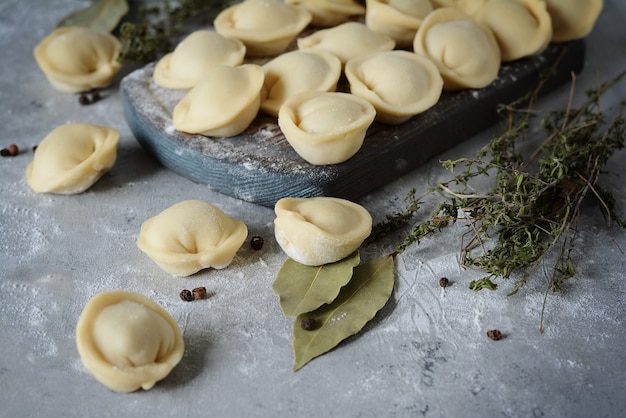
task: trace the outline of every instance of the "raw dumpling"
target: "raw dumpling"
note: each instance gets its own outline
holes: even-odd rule
[[[369,235],[372,228],[372,217],[366,209],[355,203],[343,199],[328,197],[317,197],[313,198],[282,198],[275,205],[275,236],[278,243],[286,254],[295,261],[305,265],[316,266],[336,262],[346,257],[356,250]]]
[[[456,5],[454,4],[460,0],[430,0],[433,7],[434,8],[450,7]]]
[[[245,130],[255,118],[260,108],[260,94],[264,79],[264,74],[261,66],[254,64],[246,64],[237,67],[227,66],[217,66],[209,68],[198,84],[191,89],[175,107],[173,113],[173,124],[176,129],[187,133],[218,137],[227,137],[237,135]]]
[[[487,2],[477,15],[477,19],[491,29],[499,45],[502,61],[510,61],[540,53],[547,47],[552,37],[552,24],[550,16],[547,11],[545,0],[492,0]]]
[[[447,8],[451,6],[456,8],[472,16],[472,17],[476,17],[482,9],[487,3],[492,0],[451,0],[452,4],[448,4]]]
[[[156,382],[166,377],[182,358],[184,351],[184,341],[177,324],[168,312],[150,299],[140,294],[120,290],[100,293],[90,299],[79,318],[76,329],[76,341],[79,354],[84,365],[100,383],[117,392],[131,392],[140,388],[150,390]]]
[[[364,98],[374,105],[376,112],[376,120],[383,123],[392,124],[398,124],[405,121],[412,116],[421,113],[436,104],[441,94],[443,86],[443,81],[436,66],[427,58],[408,51],[396,50],[381,52],[352,59],[345,65],[345,73],[349,82],[351,93]]]
[[[297,47],[302,50],[310,48],[322,50],[329,52],[337,56],[344,64],[350,59],[358,56],[380,51],[394,49],[395,45],[395,41],[388,36],[376,33],[371,30],[364,24],[356,22],[348,22],[331,28],[319,30],[306,37],[297,39]]]
[[[220,12],[214,21],[215,30],[226,37],[239,39],[246,45],[248,57],[260,57],[275,56],[285,51],[291,42],[310,22],[312,17],[310,13],[303,7],[286,4],[278,0],[246,0],[242,2],[229,7]]]
[[[244,223],[227,215],[219,209],[207,202],[199,200],[187,200],[174,205],[154,217],[147,220],[143,223],[137,241],[138,247],[166,272],[176,276],[188,276],[206,268],[222,269],[229,265],[247,236],[247,228]]]
[[[244,45],[240,40],[227,38],[214,31],[206,30],[199,30],[192,33],[180,42],[172,53],[167,54],[156,64],[153,75],[155,83],[162,87],[174,89],[190,89],[200,80],[208,68],[219,65],[237,66],[242,64],[246,50]]]
[[[593,28],[598,18],[603,7],[603,0],[544,0],[547,5],[547,10],[551,17],[552,21],[553,33],[552,40],[556,42],[562,42],[582,38],[589,34]]]
[[[423,20],[433,9],[429,0],[366,0],[366,24],[372,31],[389,36],[396,42],[396,47],[407,47],[411,46],[416,33]]]
[[[91,186],[105,173],[113,166],[116,160],[119,132],[113,128],[83,123],[73,123],[57,127],[45,137],[35,150],[33,161],[27,166],[26,179],[29,186],[33,191],[41,193],[76,194],[82,192]]]
[[[365,99],[348,93],[332,92],[323,93],[310,91],[298,94],[286,101],[279,111],[278,124],[286,139],[298,154],[309,163],[316,165],[337,164],[345,161],[352,157],[361,147],[367,130],[375,118],[376,112],[373,106]]]
[[[306,91],[320,91],[324,92],[335,91],[341,72],[341,62],[337,57],[325,51],[309,50],[296,50],[280,55],[264,65],[265,80],[262,92],[261,110],[275,117],[278,116],[279,109],[288,98],[298,93]]]
[[[501,60],[500,51],[496,40],[490,29],[477,21],[469,15],[452,7],[447,7],[434,10],[425,19],[416,34],[414,42],[414,51],[433,60],[443,78],[445,90],[454,90],[468,88],[484,88],[497,78]]]
[[[354,0],[286,0],[286,4],[300,5],[304,6],[312,15],[311,25],[318,27],[329,27],[338,25],[347,21],[351,18],[357,16],[362,16],[365,12],[365,7]]]
[[[77,93],[108,86],[121,67],[121,63],[117,60],[121,46],[120,42],[112,35],[81,27],[63,27],[55,30],[39,43],[34,50],[34,56],[37,63],[53,87],[62,92]]]

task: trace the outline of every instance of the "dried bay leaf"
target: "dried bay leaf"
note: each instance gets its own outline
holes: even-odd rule
[[[74,12],[67,16],[57,23],[57,27],[76,26],[86,27],[92,29],[102,32],[109,32],[113,31],[120,21],[127,13],[129,9],[127,0],[95,0],[87,7]]]
[[[360,263],[360,254],[356,252],[348,257],[337,262],[320,266],[306,266],[288,258],[281,268],[272,286],[273,291],[279,298],[279,304],[283,313],[287,317],[297,316],[302,313],[313,311],[322,305],[332,302],[338,295],[341,288],[349,282],[352,277],[354,267]]]
[[[361,330],[387,302],[393,289],[394,281],[394,267],[393,256],[389,255],[365,263],[355,268],[353,276],[349,283],[342,288],[338,296],[332,303],[324,305],[312,312],[302,314],[297,317],[293,329],[293,348],[295,360],[293,371],[298,370],[314,358],[327,352],[336,346],[345,339]],[[313,318],[317,325],[314,329],[309,331],[301,328],[301,321],[306,318]]]

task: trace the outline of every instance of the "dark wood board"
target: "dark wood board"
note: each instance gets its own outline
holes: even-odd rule
[[[511,102],[535,89],[540,80],[549,69],[553,73],[541,91],[545,93],[571,80],[571,72],[578,73],[583,69],[585,48],[583,40],[551,45],[542,54],[503,65],[497,79],[484,89],[445,92],[434,107],[402,124],[393,126],[375,123],[369,128],[362,148],[349,160],[341,164],[322,166],[311,165],[298,156],[285,139],[277,125],[276,119],[260,113],[248,129],[238,136],[227,138],[212,138],[181,133],[174,129],[171,116],[174,107],[185,92],[161,88],[152,81],[153,63],[124,77],[121,83],[121,98],[126,119],[138,142],[161,163],[173,171],[193,181],[208,185],[213,190],[247,201],[270,207],[281,197],[332,196],[355,200],[411,171],[432,157],[450,148],[492,125],[498,120],[497,106]]]

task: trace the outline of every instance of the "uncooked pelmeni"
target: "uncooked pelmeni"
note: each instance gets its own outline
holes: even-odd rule
[[[248,233],[246,225],[242,222],[227,215],[222,211],[208,202],[197,200],[187,200],[176,204],[144,222],[141,228],[137,241],[138,247],[152,259],[157,265],[170,274],[177,276],[188,276],[206,268],[223,269],[231,263],[236,253],[246,238]]]
[[[326,51],[335,55],[344,63],[354,57],[384,50],[392,50],[395,46],[395,42],[391,37],[377,33],[369,29],[365,24],[357,22],[347,22],[334,27],[319,30],[308,36],[297,39],[297,47],[302,50],[312,48]]]
[[[166,377],[182,358],[184,351],[184,341],[177,324],[170,314],[149,298],[137,293],[118,290],[99,293],[89,300],[79,318],[76,329],[76,341],[79,354],[84,365],[98,381],[114,391],[121,392],[131,392],[141,388],[148,391],[159,381]]]
[[[160,86],[173,89],[189,89],[199,82],[208,68],[219,65],[237,66],[243,63],[246,50],[245,46],[240,40],[227,38],[214,31],[208,30],[198,30],[190,34],[177,45],[173,52],[167,54],[160,59],[155,67],[153,75],[155,83]]]
[[[367,27],[374,31],[391,37],[396,43],[396,47],[404,48],[411,46],[416,33],[423,20],[433,9],[430,0],[366,0],[366,18],[365,20]]]
[[[228,137],[237,135],[245,130],[255,118],[260,108],[260,95],[264,80],[264,74],[261,66],[254,64],[245,64],[237,67],[221,65],[209,68],[201,80],[191,89],[187,93],[174,109],[172,118],[175,129],[186,133],[217,137]]]
[[[372,217],[366,209],[355,203],[342,199],[330,197],[317,197],[313,198],[283,198],[275,203],[275,236],[278,243],[288,256],[299,263],[312,266],[317,266],[338,261],[346,257],[356,250],[369,235],[372,227]]]
[[[27,167],[26,174],[27,183],[33,191],[41,193],[74,194],[81,193],[92,185],[113,166],[116,160],[119,137],[119,132],[115,128],[84,123],[73,123],[59,126],[49,133],[36,148],[33,160]]]
[[[312,16],[304,7],[286,4],[278,0],[246,0],[240,3],[230,6],[219,13],[214,20],[214,26],[217,32],[227,37],[239,39],[246,45],[248,57],[264,57],[277,55],[285,51],[293,39],[310,23]]]
[[[398,124],[404,122],[412,116],[423,112],[436,104],[442,94],[443,81],[435,64],[427,58],[408,51],[396,50],[377,53],[355,58],[347,62],[345,68],[345,73],[350,85],[351,93],[364,98],[370,102],[376,108],[376,121],[388,124]]]
[[[548,45],[552,38],[552,22],[544,0],[491,0],[485,4],[477,14],[476,18],[490,29],[494,34],[500,49],[502,61],[510,61],[541,53]]]
[[[286,139],[296,152],[305,160],[314,165],[338,164],[351,158],[362,146],[367,130],[374,120],[376,113],[375,108],[367,100],[352,94],[340,92],[320,92],[308,91],[296,95],[286,101],[279,111],[278,124]]]
[[[456,5],[454,4],[460,0],[430,0],[430,1],[434,8],[451,7]]]
[[[121,67],[118,57],[121,46],[120,42],[112,35],[81,27],[70,26],[56,29],[40,42],[34,50],[34,57],[39,67],[44,73],[53,87],[62,92],[77,93],[108,86]]]
[[[497,78],[501,60],[500,50],[496,40],[490,29],[467,14],[449,6],[432,11],[422,23],[416,34],[413,45],[416,53],[424,55],[433,60],[442,75],[445,90],[455,90],[469,88],[484,88]]]
[[[547,3],[547,8],[552,20],[553,33],[552,40],[556,42],[561,42],[583,38],[592,30],[603,8],[603,0],[543,0]]]
[[[478,14],[487,3],[492,0],[449,0],[453,3],[443,7],[448,7],[452,6],[474,17],[476,17]]]
[[[306,91],[320,91],[324,92],[335,91],[342,70],[340,60],[334,55],[324,51],[310,50],[295,50],[281,55],[263,65],[265,76],[261,97],[261,110],[270,115],[276,117],[281,106],[287,99],[298,93]]]
[[[361,4],[353,0],[286,0],[286,4],[300,5],[304,6],[312,15],[311,25],[318,27],[330,27],[338,25],[345,22],[354,17],[360,16],[365,13],[365,7]]]

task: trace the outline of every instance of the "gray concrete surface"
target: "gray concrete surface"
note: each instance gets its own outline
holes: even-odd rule
[[[365,330],[297,372],[292,372],[291,321],[283,317],[270,285],[286,257],[273,239],[273,211],[216,193],[160,167],[135,141],[126,125],[115,88],[94,106],[79,106],[76,96],[54,91],[36,66],[31,51],[61,17],[89,2],[69,0],[39,1],[0,0],[0,104],[0,147],[15,143],[23,150],[17,158],[0,158],[0,417],[149,417],[153,416],[276,417],[406,417],[618,417],[626,410],[624,304],[626,235],[617,228],[607,228],[603,217],[593,204],[585,204],[580,220],[575,254],[579,275],[567,283],[563,292],[548,299],[544,334],[537,332],[549,265],[542,266],[518,295],[507,297],[513,283],[502,282],[497,292],[471,292],[466,285],[481,274],[459,269],[457,258],[462,226],[423,242],[397,257],[396,287],[391,300]],[[148,295],[170,312],[182,328],[187,348],[183,360],[172,373],[150,391],[125,394],[113,393],[92,378],[81,364],[74,342],[75,324],[84,305],[93,294],[111,289],[127,289]],[[206,199],[247,224],[250,234],[265,237],[265,246],[258,253],[245,246],[228,269],[206,271],[188,278],[172,278],[137,249],[135,241],[142,222],[174,203],[191,198]],[[52,128],[67,122],[88,122],[113,126],[121,132],[117,163],[110,172],[84,194],[69,196],[34,194],[25,183],[25,170],[33,155],[31,150]],[[626,69],[626,2],[607,1],[598,24],[588,38],[586,68],[577,79],[577,100],[586,90]],[[431,183],[448,177],[435,160],[359,201],[379,220],[399,207],[410,186],[422,191]],[[626,207],[626,151],[613,156],[601,180],[604,186],[614,193],[623,214]],[[441,158],[471,157],[498,129],[494,128],[445,153]],[[212,296],[204,301],[185,303],[178,298],[179,291],[205,285]],[[540,101],[540,108],[564,107],[569,91],[566,86]],[[622,82],[601,103],[616,107],[626,98],[626,82]],[[364,258],[370,258],[393,249],[397,236],[365,250]],[[486,330],[499,328],[506,338],[495,343],[486,337]],[[452,279],[453,285],[443,290],[437,284],[442,275]]]

